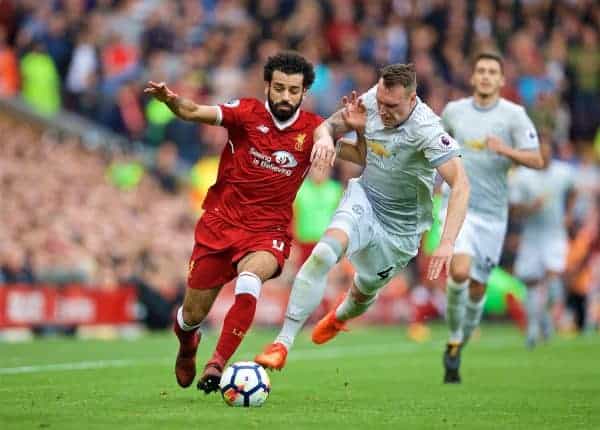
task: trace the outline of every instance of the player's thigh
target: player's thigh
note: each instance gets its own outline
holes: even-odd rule
[[[450,274],[453,280],[457,282],[463,282],[470,278],[472,256],[470,254],[462,253],[455,253],[451,259],[450,270]]]
[[[506,233],[506,221],[495,219],[488,219],[476,216],[473,223],[476,229],[477,235],[473,241],[472,245],[473,251],[471,263],[470,274],[471,279],[484,284],[486,283],[494,267],[499,263]]]
[[[234,246],[234,254],[233,259],[237,266],[237,273],[245,271],[251,272],[260,277],[263,282],[279,275],[290,253],[291,247],[291,237],[285,232],[252,232],[240,231],[238,240]]]
[[[213,250],[201,244],[196,244],[190,258],[187,283],[188,289],[197,290],[209,290],[218,288],[235,278],[236,274],[232,259],[232,252],[227,249],[219,251]]]
[[[272,252],[261,250],[263,251],[254,251],[247,254],[238,262],[237,267],[238,274],[244,272],[249,272],[255,274],[264,282],[272,278],[275,273],[279,270],[279,264],[277,258]]]
[[[375,231],[373,226],[377,223],[371,205],[367,198],[363,188],[356,180],[351,180],[336,210],[328,227],[327,233],[338,234],[342,245],[345,249],[345,254],[351,256],[368,245],[372,241]]]
[[[518,248],[513,271],[515,276],[527,283],[534,283],[544,278],[546,271],[542,253],[543,251],[534,240],[526,238],[522,238]]]
[[[568,249],[568,245],[566,237],[561,235],[552,236],[548,235],[543,247],[541,249],[541,254],[543,258],[544,267],[546,272],[563,273],[565,269]]]
[[[358,252],[350,256],[350,260],[355,269],[354,283],[359,291],[368,296],[371,296],[384,286],[396,275],[405,268],[412,258],[416,256],[418,250],[419,240],[418,236],[412,237],[397,238],[392,240],[388,237],[377,235],[371,244]]]

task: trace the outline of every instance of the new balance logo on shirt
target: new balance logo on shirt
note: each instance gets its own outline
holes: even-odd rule
[[[258,130],[264,134],[268,133],[269,132],[269,128],[268,127],[264,125],[261,125],[256,127],[257,129]]]

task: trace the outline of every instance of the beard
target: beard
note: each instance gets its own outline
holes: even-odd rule
[[[270,91],[269,92],[267,100],[272,114],[279,121],[284,122],[290,119],[296,112],[299,108],[303,100],[303,96],[301,96],[300,101],[295,106],[290,103],[286,102],[280,102],[276,103],[272,101]]]

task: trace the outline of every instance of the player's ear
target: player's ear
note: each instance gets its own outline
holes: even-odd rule
[[[417,95],[416,90],[410,90],[409,99],[410,103],[412,104],[416,99]]]

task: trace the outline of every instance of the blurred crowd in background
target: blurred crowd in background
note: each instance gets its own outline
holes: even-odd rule
[[[153,150],[155,162],[147,166],[127,152],[92,151],[82,146],[76,137],[54,134],[8,118],[0,118],[0,282],[77,282],[109,288],[135,277],[165,293],[185,284],[187,260],[193,244],[193,227],[204,195],[217,176],[218,156],[228,137],[225,129],[179,121],[164,105],[143,95],[146,81],[165,81],[179,94],[205,104],[221,103],[241,96],[263,98],[262,67],[266,58],[283,48],[298,50],[316,65],[316,80],[302,107],[328,117],[338,106],[341,96],[355,90],[362,93],[377,81],[378,68],[388,63],[413,62],[416,66],[419,95],[439,114],[447,101],[470,95],[471,53],[484,48],[499,49],[505,56],[503,96],[525,106],[542,136],[554,144],[556,156],[578,166],[576,212],[568,224],[573,244],[567,276],[570,287],[584,296],[600,279],[593,263],[600,254],[598,215],[600,208],[600,8],[595,0],[417,0],[169,0],[0,0],[0,98],[20,98],[36,112],[51,117],[62,110],[71,110]],[[321,205],[325,225],[347,180],[361,172],[356,166],[339,162],[328,176],[310,178],[297,203],[297,213],[314,213],[307,196],[326,195],[330,205]],[[278,283],[287,286],[311,243],[317,240],[321,231],[299,214],[295,226],[300,245]],[[509,268],[518,242],[518,222],[512,222],[503,263]],[[418,285],[421,263],[417,261],[399,282],[405,286]],[[341,284],[350,282],[350,269],[343,267],[338,275]]]

